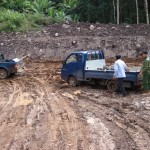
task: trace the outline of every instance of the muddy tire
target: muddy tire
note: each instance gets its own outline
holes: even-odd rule
[[[4,79],[8,77],[8,74],[7,70],[3,69],[0,69],[0,79]]]
[[[110,80],[107,84],[107,89],[112,92],[116,91],[117,89],[117,82],[113,80]]]
[[[75,77],[74,76],[70,76],[68,79],[68,84],[73,87],[75,87],[79,84],[78,83]]]

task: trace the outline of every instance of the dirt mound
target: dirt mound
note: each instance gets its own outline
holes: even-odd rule
[[[69,24],[66,23],[62,24],[53,24],[43,28],[42,30],[37,32],[19,33],[0,33],[0,51],[3,52],[7,59],[8,58],[21,57],[25,55],[30,54],[32,59],[36,59],[48,61],[57,61],[64,60],[68,54],[76,50],[80,50],[99,49],[104,51],[107,58],[113,57],[119,53],[127,57],[132,58],[136,58],[139,52],[146,49],[149,50],[150,48],[150,26],[146,25],[120,25],[108,24],[108,25],[96,23],[97,24],[83,23],[71,23]]]
[[[112,24],[102,24],[98,23],[94,24],[86,23],[80,23],[74,24],[76,23],[73,23],[69,24],[54,24],[47,27],[43,29],[44,33],[48,33],[48,35],[55,36],[55,33],[60,33],[57,35],[62,36],[98,36],[102,37],[107,36],[150,36],[150,26],[148,25],[141,24],[139,25],[132,25],[124,24],[120,25]]]

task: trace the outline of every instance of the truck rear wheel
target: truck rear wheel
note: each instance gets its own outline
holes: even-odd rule
[[[8,77],[8,74],[7,70],[3,69],[0,69],[0,79],[4,79]]]
[[[74,76],[70,76],[68,79],[68,84],[71,86],[75,87],[79,84],[78,83],[75,77]]]
[[[113,80],[110,80],[107,84],[107,89],[112,92],[116,91],[117,89],[117,82]]]

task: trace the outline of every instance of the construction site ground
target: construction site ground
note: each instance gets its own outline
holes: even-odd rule
[[[90,85],[87,84],[76,87],[70,87],[68,84],[61,80],[60,75],[61,63],[57,62],[46,62],[44,63],[28,62],[25,66],[24,72],[4,80],[0,80],[0,150],[150,150],[150,99],[149,94],[143,94],[135,90],[128,90],[129,95],[125,97],[108,92],[105,87]]]

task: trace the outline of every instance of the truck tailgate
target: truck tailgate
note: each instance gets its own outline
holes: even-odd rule
[[[15,61],[17,66],[17,72],[22,72],[24,68],[24,63],[23,59],[15,58],[12,60]]]

